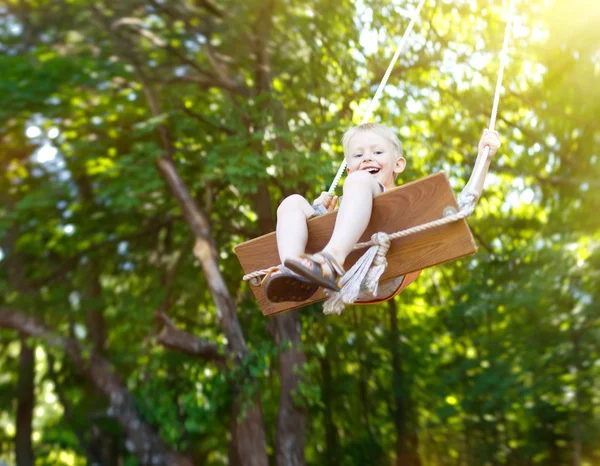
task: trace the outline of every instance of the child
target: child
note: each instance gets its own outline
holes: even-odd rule
[[[406,164],[401,143],[394,132],[388,127],[375,123],[366,123],[352,128],[345,133],[342,140],[348,175],[343,186],[343,197],[331,239],[322,251],[311,255],[304,254],[308,238],[307,220],[322,213],[331,212],[335,209],[338,199],[325,192],[312,205],[300,195],[293,195],[285,199],[280,205],[277,212],[277,244],[282,265],[272,270],[264,280],[263,285],[266,296],[271,302],[294,301],[301,302],[310,298],[321,286],[330,290],[339,291],[338,281],[344,273],[343,263],[366,229],[370,220],[374,196],[394,187],[396,177],[405,170]],[[486,174],[490,162],[500,145],[497,132],[485,130],[479,145],[479,158],[487,144],[490,149],[484,170]]]

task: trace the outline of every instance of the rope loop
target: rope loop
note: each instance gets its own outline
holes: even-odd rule
[[[251,285],[254,286],[260,286],[262,282],[262,279],[259,277],[250,277],[248,280]]]

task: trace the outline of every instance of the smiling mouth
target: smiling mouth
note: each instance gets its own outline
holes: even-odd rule
[[[371,174],[376,174],[381,170],[378,168],[367,168],[362,170],[367,171]]]

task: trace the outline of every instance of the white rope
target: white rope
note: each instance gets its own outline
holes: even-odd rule
[[[391,73],[400,54],[405,45],[419,15],[421,9],[424,4],[425,0],[421,0],[415,11],[399,44],[385,73],[383,78],[378,87],[374,96],[369,105],[365,114],[362,119],[361,124],[369,121],[379,100]],[[341,178],[342,177],[347,164],[346,159],[344,158],[328,191],[329,195],[333,195]]]
[[[350,270],[345,273],[339,282],[340,290],[339,292],[326,291],[328,298],[323,307],[323,312],[325,315],[334,314],[340,315],[346,305],[354,303],[358,300],[362,293],[367,293],[371,296],[377,296],[379,281],[384,272],[387,267],[387,261],[386,256],[391,244],[390,236],[385,233],[379,232],[373,235],[371,240],[374,244],[368,251],[363,254]]]
[[[469,205],[455,213],[433,221],[413,227],[388,235],[390,241],[434,228],[460,220],[469,216],[474,211],[474,205]],[[243,280],[259,285],[260,281],[255,280],[265,275],[274,267],[269,267],[271,268],[264,269],[244,275]],[[377,245],[380,244],[373,239],[369,240],[371,241],[356,244],[352,250],[356,250]]]
[[[508,47],[514,14],[514,0],[510,0],[508,9],[507,22],[505,30],[502,49],[500,53],[500,63],[495,90],[488,130],[493,131],[495,126],[501,91],[504,72],[508,59]],[[459,206],[465,205],[469,203],[476,203],[482,193],[471,187],[478,186],[480,180],[489,154],[489,146],[486,146],[482,157],[477,160],[470,179],[464,191],[458,196]]]

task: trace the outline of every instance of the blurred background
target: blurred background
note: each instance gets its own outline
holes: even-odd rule
[[[120,0],[4,0],[0,12],[0,465],[203,465],[592,466],[600,464],[600,4],[592,0],[519,0],[497,125],[503,141],[470,224],[480,249],[476,255],[425,271],[412,286],[390,303],[346,309],[341,317],[323,317],[320,304],[270,318],[263,318],[233,252],[234,245],[274,230],[276,206],[285,196],[297,192],[313,199],[329,185],[342,158],[341,134],[360,120],[415,9],[417,0]],[[444,170],[458,194],[470,175],[481,133],[488,124],[508,4],[500,0],[427,0],[373,118],[397,129],[409,163],[400,183]]]

